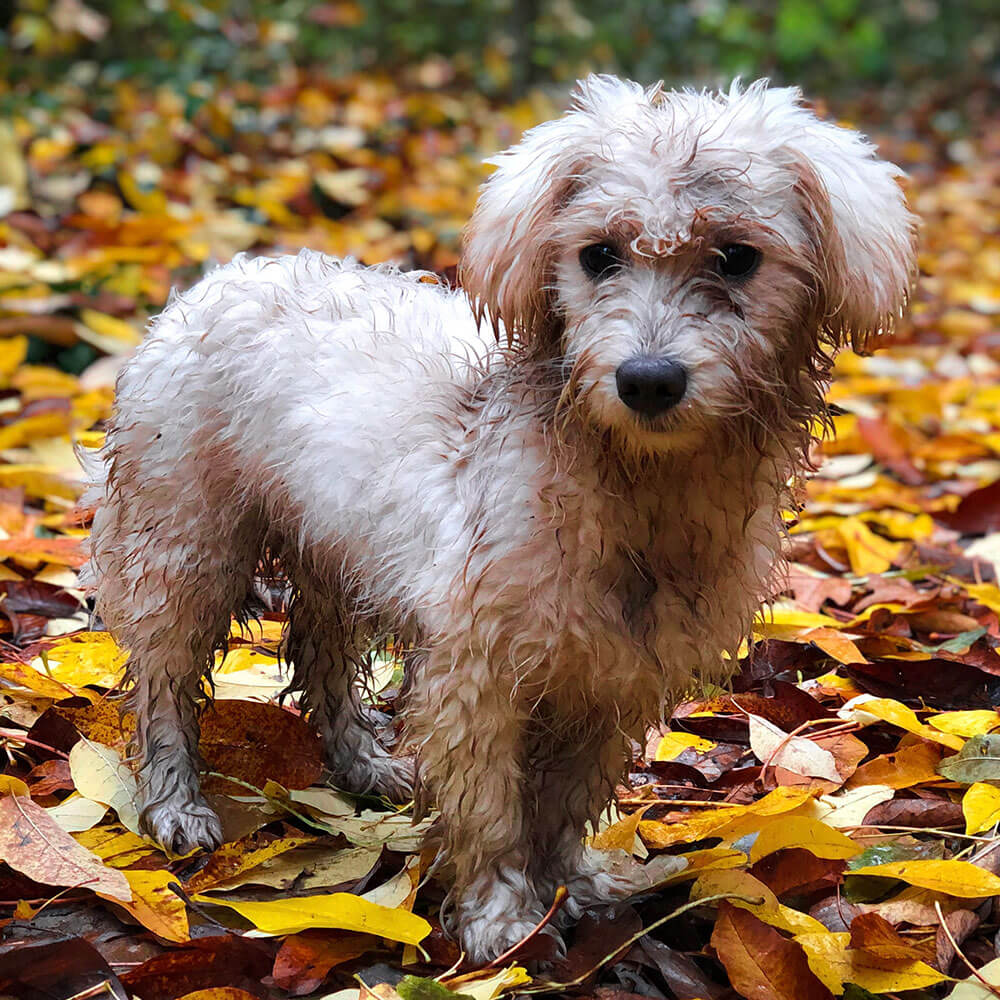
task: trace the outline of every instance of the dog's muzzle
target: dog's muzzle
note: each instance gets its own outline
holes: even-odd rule
[[[683,366],[667,359],[645,356],[638,356],[623,362],[616,371],[616,383],[619,397],[630,409],[650,417],[659,415],[673,407],[683,399],[687,385],[687,372]]]

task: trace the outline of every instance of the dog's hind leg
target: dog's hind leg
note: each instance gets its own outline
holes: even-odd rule
[[[198,707],[205,698],[202,679],[211,666],[215,650],[227,641],[231,613],[245,601],[259,551],[253,530],[241,530],[238,518],[231,518],[228,529],[207,500],[151,480],[123,499],[122,491],[112,490],[95,517],[92,562],[98,611],[129,657],[127,663],[128,703],[135,715],[143,827],[163,846],[179,854],[198,848],[215,849],[222,841],[221,823],[199,790]]]
[[[291,690],[301,690],[310,721],[322,736],[328,766],[337,786],[354,793],[374,792],[397,802],[408,802],[413,795],[413,764],[411,759],[393,756],[379,744],[370,721],[363,715],[361,680],[366,669],[364,644],[343,603],[337,600],[323,601],[315,591],[302,590],[293,602],[284,654],[294,669]]]

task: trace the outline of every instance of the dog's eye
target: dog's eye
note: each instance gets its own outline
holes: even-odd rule
[[[623,262],[614,247],[604,243],[590,245],[582,249],[579,256],[581,267],[590,278],[596,281],[603,280],[624,266]]]
[[[728,278],[744,278],[750,276],[758,267],[761,257],[760,251],[748,244],[731,244],[722,248],[721,253],[717,266],[719,273]]]

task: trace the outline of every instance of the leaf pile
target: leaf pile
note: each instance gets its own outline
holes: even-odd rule
[[[0,784],[0,992],[216,1000],[302,996],[435,998],[529,991],[616,998],[791,1000],[887,996],[987,998],[1000,988],[996,940],[1000,891],[1000,584],[1000,120],[965,135],[919,109],[884,125],[883,150],[911,171],[911,199],[924,220],[920,280],[911,319],[874,358],[841,357],[830,396],[840,412],[789,532],[790,580],[760,622],[729,692],[709,691],[679,706],[635,761],[616,816],[593,839],[612,865],[646,864],[657,890],[612,910],[589,912],[568,937],[568,954],[532,976],[535,939],[495,968],[467,968],[437,922],[443,892],[418,845],[427,823],[324,786],[318,743],[293,705],[278,706],[280,611],[233,635],[232,649],[214,672],[217,700],[204,719],[201,751],[211,774],[205,788],[224,821],[226,844],[209,856],[171,857],[140,835],[121,699],[122,655],[105,633],[91,631],[76,576],[89,511],[81,511],[73,440],[96,445],[110,411],[112,375],[173,282],[190,283],[208,262],[245,250],[317,249],[449,270],[482,171],[478,160],[554,109],[540,96],[504,109],[466,95],[402,90],[387,78],[299,74],[260,89],[244,82],[145,92],[123,82],[113,94],[90,94],[69,84],[0,122],[0,732],[5,752]],[[391,714],[400,675],[390,658],[377,667],[374,706]]]

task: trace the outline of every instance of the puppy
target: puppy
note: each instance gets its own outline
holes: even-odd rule
[[[725,677],[780,569],[781,512],[814,434],[829,418],[823,399],[833,352],[847,341],[858,347],[891,325],[905,303],[914,263],[915,225],[896,180],[900,173],[856,133],[824,122],[802,107],[797,90],[734,86],[726,93],[667,92],[600,75],[580,83],[566,115],[529,131],[519,145],[496,157],[465,239],[462,291],[450,291],[426,274],[370,269],[310,252],[274,259],[238,257],[171,301],[119,378],[116,407],[91,499],[99,499],[86,578],[105,622],[126,650],[144,793],[143,823],[152,836],[177,852],[220,845],[221,825],[199,790],[197,736],[204,677],[250,597],[261,558],[277,561],[294,591],[285,654],[338,786],[408,800],[415,782],[405,762],[381,749],[365,721],[358,694],[372,645],[390,635],[410,651],[404,734],[417,759],[416,799],[441,808],[440,852],[453,880],[445,917],[472,960],[493,958],[521,939],[542,918],[559,884],[569,888],[568,915],[628,890],[583,849],[584,831],[606,806],[626,765],[629,744],[682,692]]]

